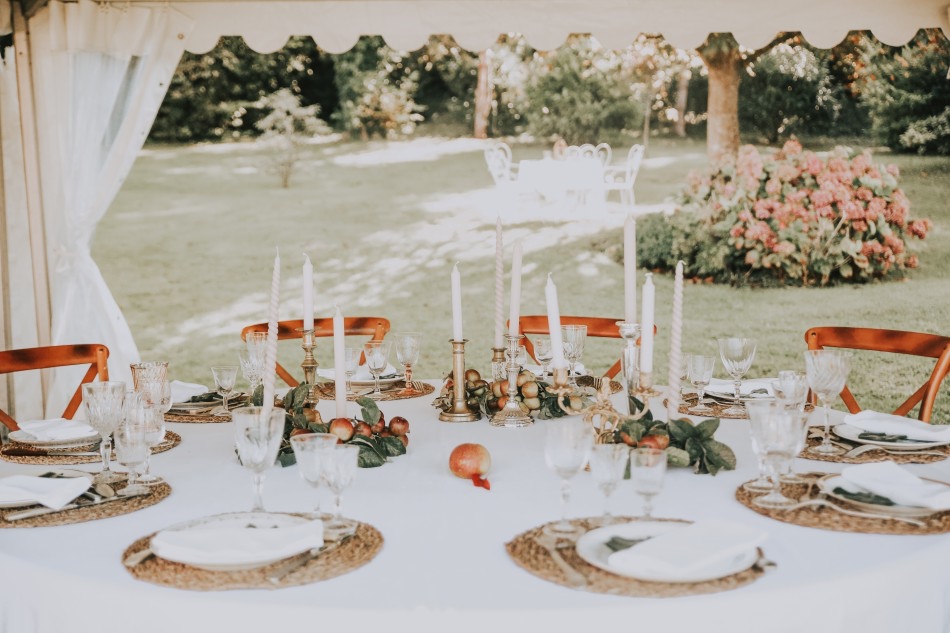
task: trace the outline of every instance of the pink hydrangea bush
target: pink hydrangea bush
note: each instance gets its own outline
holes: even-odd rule
[[[924,239],[932,225],[929,220],[910,218],[908,198],[898,186],[899,171],[895,165],[874,165],[869,151],[857,153],[840,146],[825,156],[804,150],[796,140],[790,140],[776,153],[764,156],[754,146],[742,146],[734,163],[726,164],[708,174],[692,174],[679,202],[684,215],[691,218],[692,229],[705,234],[703,239],[681,240],[681,246],[692,246],[694,274],[728,279],[734,282],[749,281],[826,285],[839,282],[863,282],[898,274],[918,266],[918,256],[907,246],[910,239]]]

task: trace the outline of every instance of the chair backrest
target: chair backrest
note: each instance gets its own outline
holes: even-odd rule
[[[495,184],[497,185],[506,183],[512,180],[511,170],[512,160],[512,153],[510,147],[505,143],[501,142],[497,142],[485,148],[484,153],[487,166]]]
[[[637,177],[638,173],[644,154],[644,145],[633,145],[628,153],[626,163],[626,183],[632,187]]]
[[[89,366],[61,417],[71,419],[77,410],[82,400],[82,385],[94,381],[97,377],[102,381],[108,381],[107,360],[109,356],[109,349],[103,344],[80,344],[18,349],[0,352],[0,374],[85,364]],[[14,419],[4,411],[0,410],[0,421],[11,431],[19,428]]]
[[[615,318],[597,317],[561,316],[561,325],[588,325],[587,335],[591,337],[614,338],[620,338],[619,330],[617,323],[620,319]],[[522,334],[550,334],[547,315],[520,316],[520,329]],[[618,359],[603,375],[612,379],[621,371],[621,361]],[[534,353],[534,345],[527,336],[524,337],[524,345],[528,354],[537,362]]]
[[[581,157],[581,148],[575,145],[571,145],[566,148],[564,153],[564,157],[568,159],[575,159]]]
[[[578,147],[578,153],[581,158],[598,158],[596,149],[593,144],[583,144]]]
[[[848,327],[816,327],[808,330],[804,336],[809,350],[819,350],[827,347],[836,348],[875,351],[933,358],[937,361],[928,380],[893,411],[895,415],[905,416],[920,402],[918,417],[921,421],[930,422],[934,403],[941,384],[950,370],[950,337],[922,333],[883,329]],[[862,410],[846,385],[840,396],[852,414]]]
[[[608,166],[611,162],[612,158],[612,150],[609,144],[605,143],[601,143],[596,146],[594,151],[595,155],[601,162],[604,167]]]
[[[383,340],[391,328],[390,320],[382,317],[344,317],[344,335],[371,335],[370,341]],[[278,340],[295,339],[302,339],[303,320],[278,321]],[[333,318],[328,318],[314,319],[314,336],[319,337],[333,337]],[[275,369],[279,377],[290,387],[296,387],[299,383],[284,367],[277,363]],[[242,341],[246,339],[248,332],[267,332],[268,324],[264,322],[250,325],[243,328],[241,334]],[[360,364],[364,363],[364,358],[361,353]]]

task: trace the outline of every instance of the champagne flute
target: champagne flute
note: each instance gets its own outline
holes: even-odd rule
[[[576,387],[577,386],[576,363],[581,359],[586,341],[587,329],[587,325],[561,325],[564,347],[564,354],[569,363],[569,384]]]
[[[314,519],[327,519],[331,516],[320,512],[320,502],[319,489],[325,482],[324,472],[328,459],[327,452],[335,449],[338,439],[335,435],[327,433],[310,433],[292,436],[290,440],[297,461],[300,477],[316,491],[317,500],[312,515]]]
[[[553,358],[553,351],[550,338],[546,336],[536,338],[534,347],[536,359],[541,363],[541,374],[540,378],[542,381],[546,378],[550,364]]]
[[[810,452],[825,455],[835,455],[842,454],[845,450],[830,444],[830,430],[829,401],[840,393],[844,388],[850,369],[851,353],[843,350],[809,350],[804,353],[805,357],[807,381],[811,389],[817,396],[824,412],[824,433],[822,443],[809,449]]]
[[[755,339],[738,337],[718,338],[721,359],[727,372],[732,378],[734,382],[734,400],[733,405],[723,411],[724,414],[741,416],[745,414],[745,410],[741,404],[740,399],[741,379],[749,370],[753,361],[756,349]]]
[[[95,477],[94,483],[113,483],[123,480],[121,476],[111,471],[109,465],[112,449],[111,436],[122,422],[124,413],[123,409],[126,391],[126,383],[118,381],[90,382],[82,386],[83,402],[88,423],[101,435],[100,452],[102,460],[102,467],[100,471]]]
[[[362,353],[361,349],[353,347],[345,347],[344,364],[344,368],[346,376],[346,389],[348,395],[352,392],[352,377],[357,371]]]
[[[687,376],[690,383],[696,388],[698,400],[696,405],[687,411],[691,413],[704,414],[708,414],[713,412],[712,408],[706,404],[704,400],[705,390],[711,380],[712,373],[715,365],[715,357],[696,354],[686,355]]]
[[[595,444],[592,448],[590,459],[590,466],[592,475],[598,487],[604,496],[604,511],[599,525],[607,525],[613,523],[613,518],[610,513],[610,498],[622,479],[629,459],[629,449],[626,444]]]
[[[229,366],[214,366],[211,368],[217,392],[222,395],[222,415],[228,415],[228,398],[234,387],[236,378],[237,366],[227,365]]]
[[[380,389],[380,376],[387,366],[391,343],[390,341],[372,341],[364,344],[364,352],[367,366],[374,378],[375,386],[374,391],[368,396],[372,399],[377,400],[385,398]]]
[[[655,448],[644,447],[631,450],[631,478],[633,482],[635,491],[643,498],[644,504],[642,520],[652,520],[652,500],[662,489],[667,463],[666,452]]]
[[[264,407],[242,407],[231,413],[234,425],[236,447],[241,464],[253,472],[253,484],[254,498],[252,512],[263,512],[263,484],[265,471],[274,465],[282,438],[285,418],[284,409],[273,408],[265,418]]]
[[[792,505],[796,502],[782,494],[780,475],[783,465],[794,457],[799,447],[799,439],[804,433],[805,413],[788,410],[780,406],[772,406],[767,415],[757,416],[755,420],[750,419],[750,423],[759,439],[765,452],[772,486],[767,494],[753,499],[753,503],[761,507],[770,508],[780,508]]]
[[[342,517],[342,493],[354,480],[358,467],[359,446],[348,444],[340,444],[325,453],[326,460],[324,471],[324,476],[327,484],[334,496],[334,514],[327,525],[327,529],[342,536],[354,530],[356,522]]]
[[[395,344],[397,359],[404,367],[405,383],[405,387],[396,394],[403,396],[414,396],[421,395],[423,392],[415,388],[412,382],[412,366],[418,362],[421,348],[421,334],[414,332],[395,333],[393,337]]]
[[[590,455],[594,439],[591,427],[578,416],[548,421],[545,442],[545,460],[547,465],[561,480],[561,518],[557,523],[549,524],[544,528],[545,533],[562,538],[573,538],[579,536],[582,532],[581,528],[572,525],[567,518],[571,489],[570,480],[584,468]]]

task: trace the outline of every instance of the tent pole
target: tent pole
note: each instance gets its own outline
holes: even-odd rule
[[[51,323],[50,285],[39,165],[35,102],[33,89],[29,31],[20,2],[13,1],[14,48],[16,57],[17,81],[26,186],[26,199],[29,222],[29,228],[35,301],[37,340],[39,346],[50,346],[52,330]],[[41,371],[42,396],[45,403],[49,385],[49,370]]]
[[[12,349],[12,338],[10,312],[12,298],[10,292],[10,275],[9,270],[10,264],[8,248],[6,205],[2,137],[0,132],[0,290],[3,294],[0,298],[0,349]],[[13,373],[6,373],[0,387],[0,408],[15,417],[15,411],[11,410]],[[0,431],[0,439],[4,433]]]

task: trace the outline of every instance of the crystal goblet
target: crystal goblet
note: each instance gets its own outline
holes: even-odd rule
[[[290,442],[295,455],[300,477],[312,487],[317,493],[317,499],[312,514],[313,518],[326,520],[332,516],[321,512],[320,505],[319,488],[325,484],[324,472],[328,458],[326,452],[334,450],[338,442],[337,436],[327,433],[298,434],[290,438]]]
[[[829,402],[843,390],[850,370],[851,353],[843,350],[826,350],[809,350],[804,352],[806,367],[807,381],[811,389],[817,396],[824,413],[824,431],[822,443],[809,449],[810,452],[825,455],[835,455],[842,454],[844,450],[830,443],[830,429]]]
[[[549,421],[545,439],[545,460],[547,465],[561,479],[561,518],[559,522],[547,525],[545,529],[545,533],[564,538],[571,538],[577,536],[583,531],[570,523],[567,517],[571,491],[570,480],[584,468],[588,461],[594,441],[593,433],[589,425],[578,417],[571,417]]]
[[[368,397],[378,401],[384,397],[380,389],[380,376],[387,366],[391,343],[390,341],[372,341],[364,344],[364,353],[367,367],[373,376],[374,380],[374,390]]]
[[[253,512],[263,512],[263,485],[265,471],[274,465],[282,438],[285,416],[284,409],[274,408],[265,416],[264,407],[243,407],[231,412],[234,425],[236,447],[241,464],[253,473],[254,493]]]
[[[667,465],[667,457],[665,452],[654,448],[644,447],[631,450],[631,477],[635,490],[644,500],[643,514],[642,519],[647,520],[652,519],[653,499],[662,489]]]
[[[740,400],[741,378],[750,370],[756,350],[756,341],[750,338],[731,337],[718,339],[721,359],[727,372],[732,378],[734,382],[734,403],[722,413],[741,416],[745,414],[745,410],[742,406]]]
[[[123,479],[121,476],[111,471],[109,465],[112,449],[111,435],[119,426],[123,420],[124,414],[123,410],[126,392],[126,383],[118,381],[106,381],[89,383],[82,385],[83,403],[89,425],[99,433],[101,438],[100,447],[100,452],[102,460],[102,469],[95,477],[95,483],[114,483]]]
[[[396,394],[402,396],[414,396],[421,395],[423,392],[415,387],[412,382],[412,366],[418,362],[421,349],[421,334],[414,332],[395,333],[393,337],[398,362],[403,365],[405,378],[405,387]]]
[[[604,510],[599,525],[607,525],[614,522],[610,512],[610,498],[622,479],[629,460],[629,447],[624,443],[619,444],[595,444],[592,448],[590,456],[590,467],[593,478],[604,497]]]

